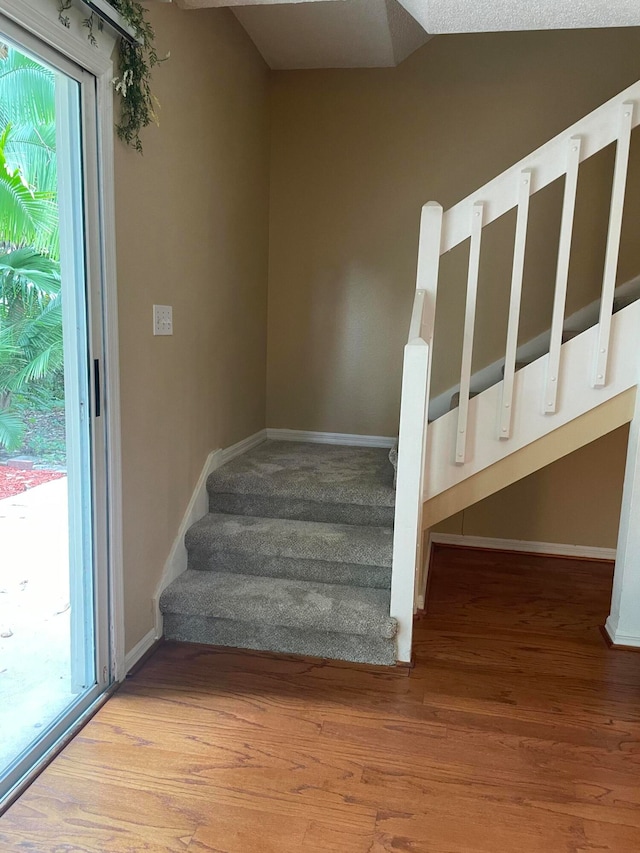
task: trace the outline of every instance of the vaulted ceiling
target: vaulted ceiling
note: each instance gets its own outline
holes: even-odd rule
[[[628,26],[640,26],[640,2],[635,0],[507,0],[176,0],[183,9],[230,6],[272,69],[374,67],[396,66],[435,34],[448,33]]]

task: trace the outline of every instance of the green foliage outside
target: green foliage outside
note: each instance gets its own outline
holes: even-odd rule
[[[33,431],[39,415],[64,419],[62,324],[58,226],[55,109],[55,80],[53,72],[9,46],[0,43],[0,447],[6,451],[27,450],[41,444]],[[53,430],[56,446],[33,454],[62,462],[64,443],[60,444],[59,430]],[[24,446],[25,437],[32,443]]]

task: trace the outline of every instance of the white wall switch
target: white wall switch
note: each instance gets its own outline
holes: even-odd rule
[[[172,306],[160,305],[153,305],[153,316],[154,320],[153,335],[173,335],[172,310]]]

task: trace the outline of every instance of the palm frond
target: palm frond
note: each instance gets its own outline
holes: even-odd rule
[[[14,327],[14,339],[20,350],[20,357],[24,362],[16,372],[10,384],[11,390],[18,390],[24,385],[43,377],[48,373],[52,373],[62,369],[64,362],[62,318],[62,302],[60,294],[51,300],[37,316],[25,319]]]
[[[17,413],[8,408],[6,409],[0,408],[0,445],[10,452],[17,448],[20,445],[24,429],[21,419]]]
[[[4,152],[8,170],[14,172],[19,171],[28,185],[41,191],[53,193],[57,191],[56,123],[38,125],[12,122],[10,134],[5,143]]]
[[[23,354],[29,359],[15,375],[11,382],[11,391],[19,390],[29,383],[43,378],[62,369],[63,365],[63,355],[62,336],[57,337],[53,335],[46,338],[42,336],[38,337],[35,342],[38,345],[31,350],[27,347],[23,347]]]
[[[0,125],[3,126],[11,122],[36,124],[34,125],[53,123],[55,119],[55,73],[35,60],[10,47],[5,58],[0,61]]]
[[[18,245],[28,244],[43,252],[58,256],[58,212],[55,194],[31,189],[19,171],[13,171],[8,167],[4,150],[11,133],[10,125],[0,137],[0,242]]]
[[[62,304],[59,255],[56,140],[55,73],[37,61],[10,47],[0,55],[0,419],[0,444],[15,447],[20,431],[19,417],[6,406],[17,391],[22,396],[36,393],[39,381],[63,369]]]
[[[26,301],[30,298],[34,290],[41,296],[52,297],[60,293],[61,286],[60,267],[59,262],[38,252],[32,247],[25,247],[0,255],[0,298],[13,299],[18,297]]]

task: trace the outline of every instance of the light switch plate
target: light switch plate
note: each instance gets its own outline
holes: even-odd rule
[[[173,335],[172,310],[172,306],[160,305],[153,305],[153,316],[154,320],[153,335]]]

